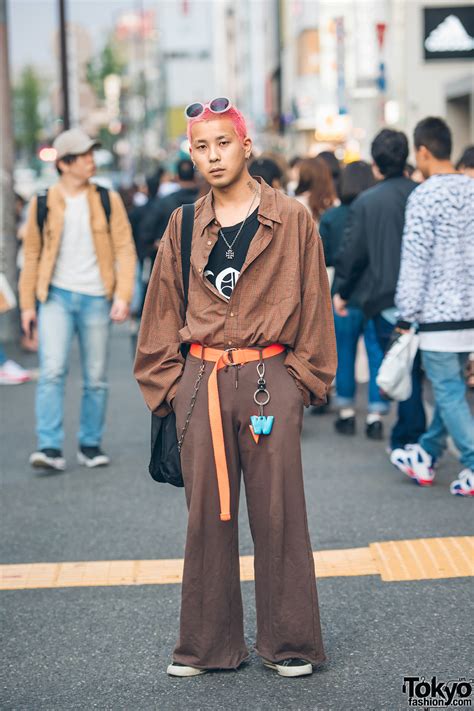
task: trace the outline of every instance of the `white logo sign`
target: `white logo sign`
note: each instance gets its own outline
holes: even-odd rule
[[[474,47],[474,40],[468,33],[459,18],[454,15],[450,15],[432,31],[425,41],[425,47],[430,52],[460,52],[471,51]]]

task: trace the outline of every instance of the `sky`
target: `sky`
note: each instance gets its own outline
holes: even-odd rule
[[[26,64],[32,64],[40,70],[47,69],[51,73],[55,71],[57,61],[54,54],[53,43],[54,33],[58,25],[58,0],[8,0],[9,52],[12,74],[15,75]],[[176,0],[66,0],[66,11],[68,20],[83,25],[91,33],[96,49],[100,49],[108,32],[114,25],[118,15],[125,11],[144,9],[159,9],[160,3]]]

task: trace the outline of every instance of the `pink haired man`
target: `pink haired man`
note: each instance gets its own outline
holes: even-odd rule
[[[239,564],[238,527],[239,494],[242,477],[245,485],[249,520],[254,543],[257,620],[256,650],[266,666],[287,677],[308,675],[325,660],[320,625],[314,566],[308,531],[303,484],[300,441],[304,405],[323,403],[336,370],[336,351],[330,296],[321,243],[309,213],[301,204],[248,174],[252,145],[243,115],[224,96],[205,104],[197,102],[187,107],[188,135],[193,162],[212,189],[195,204],[187,309],[185,305],[181,263],[182,207],[174,212],[160,246],[145,304],[134,372],[150,410],[160,417],[175,411],[178,438],[182,438],[181,465],[189,514],[183,578],[180,635],[167,674],[180,677],[196,676],[212,669],[237,669],[249,654],[244,638]],[[180,353],[182,343],[191,345],[186,361]]]

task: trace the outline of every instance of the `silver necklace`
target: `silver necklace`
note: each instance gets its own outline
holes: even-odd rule
[[[233,259],[235,255],[233,248],[237,240],[240,235],[242,230],[254,204],[256,196],[260,193],[256,188],[253,199],[248,210],[247,214],[238,231],[235,237],[231,243],[228,242],[221,229],[219,229],[219,233],[228,248],[225,254],[226,258],[229,260]]]

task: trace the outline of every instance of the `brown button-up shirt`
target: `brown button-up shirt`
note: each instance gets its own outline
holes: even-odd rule
[[[181,207],[174,212],[161,242],[148,289],[142,319],[135,365],[135,374],[149,409],[160,417],[168,413],[182,373],[184,362],[180,352],[180,343],[196,343],[215,348],[263,347],[276,342],[287,347],[285,364],[301,391],[305,405],[323,403],[336,371],[336,349],[330,293],[321,242],[312,219],[304,206],[261,182],[260,205],[258,211],[259,227],[250,245],[246,259],[230,299],[223,297],[204,275],[209,256],[219,237],[211,192],[196,203],[193,233],[187,313],[184,308],[181,262]]]

